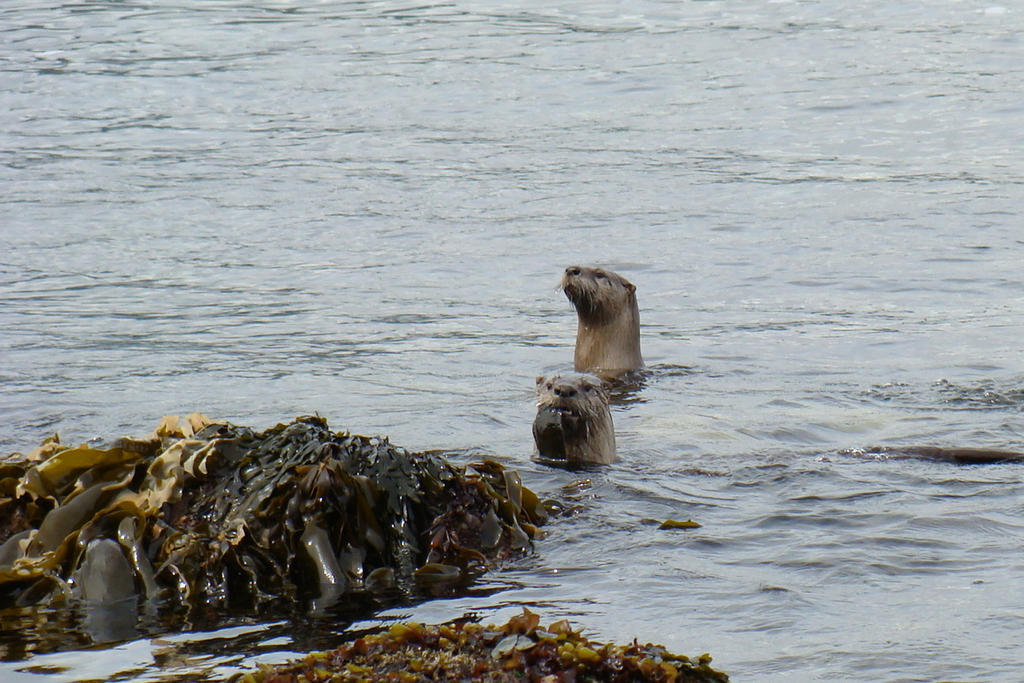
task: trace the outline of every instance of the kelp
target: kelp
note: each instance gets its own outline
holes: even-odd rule
[[[658,530],[669,530],[682,529],[686,530],[691,529],[701,528],[701,524],[692,520],[679,520],[667,519],[658,526]]]
[[[197,414],[183,420],[166,417],[150,437],[119,440],[106,448],[66,447],[53,437],[27,456],[0,463],[0,604],[26,604],[89,592],[90,584],[112,594],[106,583],[128,571],[135,594],[192,605],[245,605],[278,598],[337,596],[355,592],[432,590],[466,581],[502,559],[526,551],[547,516],[544,506],[513,472],[490,460],[460,468],[433,453],[411,453],[380,438],[332,432],[321,417],[302,417],[259,433],[249,428],[213,422]]]
[[[538,615],[524,608],[523,613],[498,626],[484,626],[469,618],[438,625],[398,623],[381,632],[362,636],[331,651],[310,654],[303,660],[277,667],[263,665],[256,671],[235,677],[236,683],[293,683],[389,681],[407,683],[434,681],[453,681],[566,683],[579,681],[637,683],[641,682],[724,683],[729,680],[727,675],[712,668],[707,654],[694,658],[671,653],[661,645],[633,643],[625,646],[592,642],[573,629],[565,619],[541,628]]]

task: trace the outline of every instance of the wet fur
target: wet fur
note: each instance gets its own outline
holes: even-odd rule
[[[614,378],[643,368],[639,335],[639,314],[634,285],[617,273],[596,267],[570,266],[564,272],[560,286],[577,311],[578,324],[573,366],[577,372],[592,372],[604,378]]]
[[[534,439],[540,456],[554,460],[564,459],[568,464],[606,464],[616,461],[614,429],[606,391],[599,377],[582,374],[568,374],[537,377],[537,402],[538,412],[533,425]]]

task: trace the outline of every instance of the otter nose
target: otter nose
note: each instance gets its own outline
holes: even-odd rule
[[[581,270],[579,266],[571,266],[567,267],[565,271],[568,276],[577,276],[581,274]]]
[[[572,398],[576,396],[577,392],[576,388],[570,384],[560,384],[555,386],[553,390],[556,396],[563,398]]]

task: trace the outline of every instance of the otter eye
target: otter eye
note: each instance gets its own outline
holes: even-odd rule
[[[595,278],[599,280],[604,280],[608,279],[606,275],[604,273],[600,272],[596,272],[595,274]]]
[[[553,385],[553,382],[547,382],[546,387],[548,390],[552,389]]]

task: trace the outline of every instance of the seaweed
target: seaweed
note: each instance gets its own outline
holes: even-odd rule
[[[521,484],[518,475],[492,460],[458,467],[435,453],[412,453],[381,439],[331,431],[323,417],[307,415],[260,432],[194,414],[183,420],[167,417],[148,438],[117,440],[107,448],[67,447],[53,436],[31,453],[0,464],[0,606],[54,601],[88,594],[91,584],[112,592],[107,584],[127,566],[131,585],[114,594],[131,593],[187,606],[256,605],[279,598],[312,598],[395,591],[406,593],[464,584],[499,561],[526,552],[548,515],[541,501]]]
[[[541,683],[565,683],[581,681],[630,682],[724,683],[729,680],[727,675],[712,668],[710,655],[704,654],[694,659],[670,652],[660,645],[633,643],[623,646],[593,642],[571,628],[569,621],[561,620],[542,628],[538,615],[525,608],[523,612],[500,626],[484,626],[471,617],[436,625],[397,623],[377,633],[362,636],[331,651],[312,653],[301,660],[280,666],[261,665],[258,670],[233,677],[236,683],[291,683],[392,681],[406,683],[446,680],[480,681],[494,683],[530,681]]]

